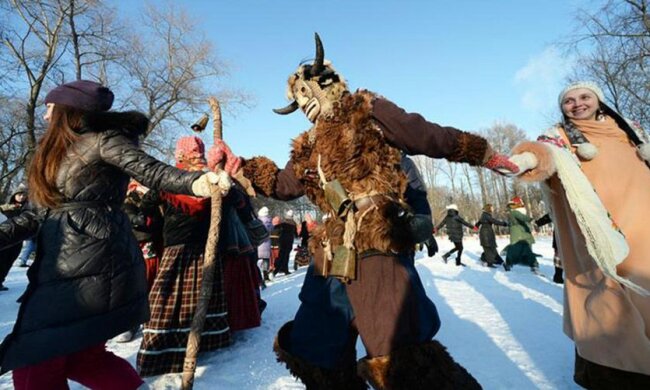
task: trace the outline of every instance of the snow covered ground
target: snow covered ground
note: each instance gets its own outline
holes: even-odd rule
[[[544,255],[540,260],[541,272],[549,278],[532,274],[527,267],[515,267],[510,273],[481,266],[479,259],[482,250],[476,238],[468,237],[465,241],[463,260],[467,267],[456,267],[451,258],[449,264],[444,264],[439,253],[431,259],[422,251],[417,257],[417,268],[429,296],[437,306],[443,324],[436,338],[446,345],[454,358],[469,370],[486,389],[579,389],[572,380],[574,350],[572,342],[562,333],[562,286],[552,283],[553,272],[551,240],[547,237],[539,237],[533,251]],[[288,276],[279,277],[261,294],[268,303],[261,327],[236,333],[232,347],[201,355],[194,389],[271,389],[304,389],[303,385],[295,380],[282,365],[276,362],[272,347],[275,332],[285,322],[292,318],[299,304],[298,296],[305,272],[304,268]],[[0,334],[2,338],[11,331],[18,309],[17,298],[26,286],[25,268],[13,267],[5,283],[10,291],[0,292]],[[141,337],[129,343],[121,344],[109,342],[109,348],[134,364]],[[153,389],[176,389],[180,387],[180,375],[167,375],[146,379]],[[0,376],[0,389],[11,389],[11,373]],[[444,238],[438,238],[442,254],[453,246]],[[364,356],[363,346],[358,343],[358,357]],[[508,241],[499,238],[499,247],[503,248]],[[71,389],[82,389],[80,385],[71,383]]]

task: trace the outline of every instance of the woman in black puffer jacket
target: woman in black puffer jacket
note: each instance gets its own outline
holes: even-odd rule
[[[107,340],[149,319],[146,282],[143,259],[126,214],[121,209],[130,175],[146,186],[176,193],[209,196],[209,183],[218,183],[225,190],[229,178],[214,173],[186,172],[157,161],[139,149],[138,138],[147,130],[148,118],[137,112],[106,112],[112,104],[113,94],[109,89],[91,81],[80,80],[57,87],[46,96],[48,129],[40,142],[29,171],[30,198],[36,207],[0,225],[0,249],[36,233],[37,247],[36,258],[28,273],[29,283],[13,330],[0,345],[0,374],[12,370],[15,389],[67,388],[66,380],[71,379],[91,388],[135,389],[143,383],[129,363],[104,349]]]

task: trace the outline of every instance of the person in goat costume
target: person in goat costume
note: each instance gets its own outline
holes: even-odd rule
[[[440,327],[440,321],[434,304],[429,300],[409,255],[418,240],[425,241],[432,234],[431,218],[415,218],[404,200],[407,178],[400,166],[401,151],[491,168],[517,169],[505,157],[495,153],[484,138],[450,127],[444,127],[428,122],[419,114],[409,114],[388,100],[368,91],[349,92],[345,81],[325,58],[322,43],[316,34],[316,58],[312,64],[303,64],[288,79],[288,94],[291,104],[275,113],[286,114],[301,109],[314,126],[294,139],[290,160],[282,170],[266,157],[255,157],[244,162],[243,171],[260,194],[282,200],[289,200],[305,195],[326,214],[332,216],[315,230],[308,244],[314,259],[307,271],[300,297],[302,303],[294,319],[280,329],[274,347],[279,359],[311,389],[341,388],[350,389],[366,388],[366,379],[377,389],[451,387],[456,388],[481,388],[477,381],[450,357],[442,345],[432,339]],[[368,356],[357,363],[355,347],[358,334],[362,340]]]

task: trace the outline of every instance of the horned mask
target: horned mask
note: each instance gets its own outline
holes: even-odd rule
[[[273,111],[282,115],[290,114],[300,108],[313,124],[321,115],[327,116],[332,113],[334,104],[338,101],[347,90],[347,86],[344,80],[324,57],[323,45],[317,32],[315,36],[316,46],[316,56],[312,64],[301,64],[296,72],[291,75],[288,80],[287,96],[292,102],[286,107]]]

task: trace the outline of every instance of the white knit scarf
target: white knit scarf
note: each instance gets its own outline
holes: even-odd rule
[[[567,148],[562,148],[550,143],[543,143],[551,153],[557,169],[557,174],[565,191],[567,200],[576,217],[578,224],[583,235],[590,255],[604,274],[643,296],[650,296],[650,292],[626,278],[619,276],[616,271],[616,266],[624,261],[629,253],[629,247],[624,236],[615,226],[602,202],[576,160],[575,156]],[[547,135],[555,138],[559,137],[559,133]]]

